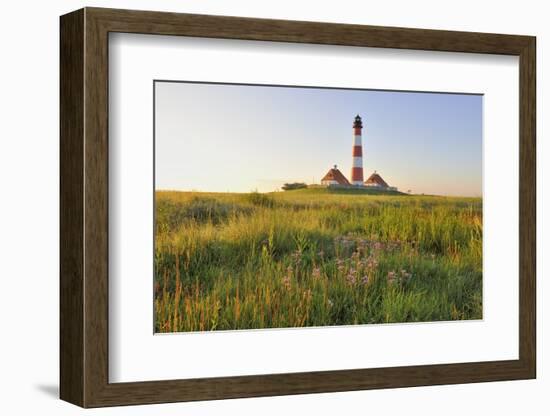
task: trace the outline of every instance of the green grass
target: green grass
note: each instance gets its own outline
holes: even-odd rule
[[[322,189],[305,189],[267,194],[194,193],[190,192],[156,192],[155,301],[155,331],[160,332],[244,329],[475,319],[482,318],[482,203],[480,198],[455,198],[346,192]]]

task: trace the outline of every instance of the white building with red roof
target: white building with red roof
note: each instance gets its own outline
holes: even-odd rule
[[[327,172],[325,176],[321,180],[321,184],[326,186],[335,185],[346,186],[350,186],[350,183],[337,167],[337,165],[333,165],[335,166]]]
[[[375,171],[374,172],[364,183],[364,186],[369,188],[373,188],[377,189],[384,190],[396,191],[398,189],[395,187],[389,186],[385,180]]]

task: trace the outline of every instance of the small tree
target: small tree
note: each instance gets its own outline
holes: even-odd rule
[[[285,183],[282,187],[282,189],[286,191],[288,190],[303,189],[307,188],[307,184],[303,183]]]

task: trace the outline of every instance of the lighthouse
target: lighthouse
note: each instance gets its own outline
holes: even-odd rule
[[[362,120],[360,116],[356,115],[353,125],[353,140],[352,157],[351,184],[355,186],[364,186],[363,182],[364,180],[363,171],[362,148]]]

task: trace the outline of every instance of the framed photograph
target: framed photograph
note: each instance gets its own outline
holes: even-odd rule
[[[61,211],[60,398],[83,407],[92,407],[526,379],[536,377],[535,288],[536,211],[535,140],[535,37],[92,8],[84,8],[61,17]]]

